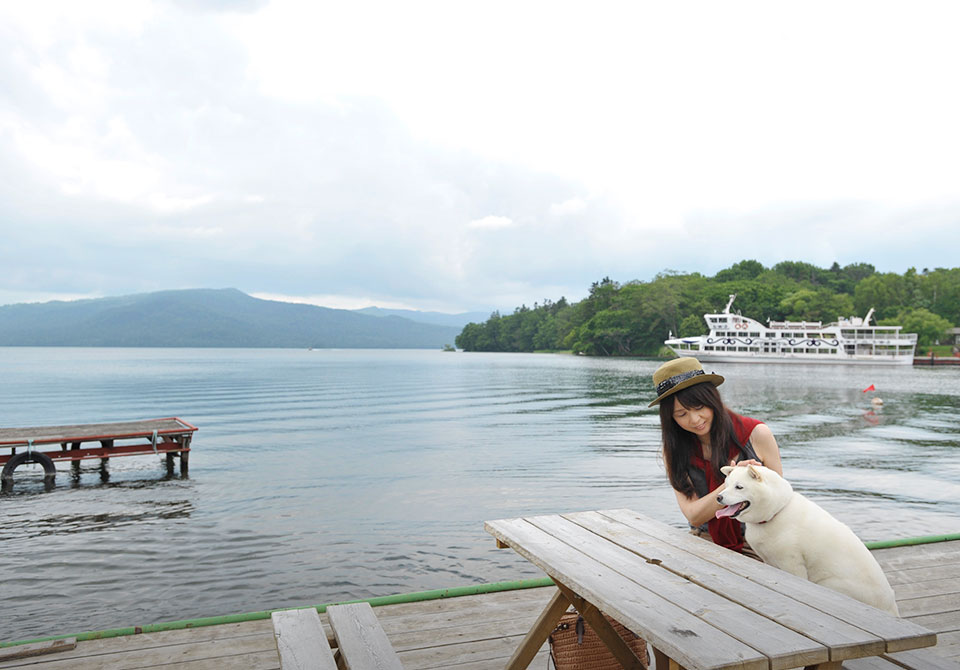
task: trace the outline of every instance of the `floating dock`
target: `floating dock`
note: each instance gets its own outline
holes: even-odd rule
[[[501,670],[554,592],[553,586],[379,606],[374,610],[406,670]],[[75,648],[46,655],[0,662],[0,668],[28,668],[32,670],[88,670],[110,668],[172,670],[279,670],[279,659],[269,614],[264,618],[237,623],[192,627],[102,639],[80,640]],[[938,633],[938,643],[930,652],[960,663],[960,539],[932,543],[876,549],[872,552],[884,570],[895,591],[901,616]],[[898,668],[878,660],[868,666],[848,661],[844,668]],[[547,668],[547,650],[545,646],[529,667]],[[0,653],[13,651],[13,646],[0,649]],[[321,616],[329,632],[325,615]]]
[[[926,356],[922,357],[915,357],[913,363],[914,366],[940,366],[944,365],[953,366],[960,366],[960,357],[939,357]]]
[[[46,489],[53,488],[56,472],[54,461],[71,461],[77,469],[81,460],[99,459],[104,466],[112,457],[166,454],[168,470],[172,470],[175,457],[180,457],[180,474],[187,474],[190,446],[196,427],[176,417],[123,422],[18,428],[0,428],[0,452],[0,456],[2,491],[10,491],[13,486],[13,473],[20,465],[31,462],[40,464],[43,468]]]

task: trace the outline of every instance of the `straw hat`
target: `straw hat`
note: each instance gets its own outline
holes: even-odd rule
[[[681,357],[662,364],[653,374],[653,380],[656,392],[658,396],[648,407],[658,404],[665,398],[681,390],[693,385],[710,381],[715,387],[721,385],[725,379],[721,376],[713,373],[705,373],[701,364],[696,358],[688,357]]]

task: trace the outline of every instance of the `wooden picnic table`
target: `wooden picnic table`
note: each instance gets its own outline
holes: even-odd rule
[[[823,587],[714,544],[630,510],[623,509],[487,521],[485,527],[501,546],[509,546],[543,570],[559,588],[511,659],[506,670],[525,669],[572,604],[626,669],[642,666],[600,612],[609,615],[652,645],[659,670],[682,668],[690,670],[782,670],[801,667],[840,668],[842,661],[935,645],[937,636],[931,631]]]

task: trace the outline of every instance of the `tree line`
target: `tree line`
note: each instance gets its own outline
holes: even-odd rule
[[[835,262],[828,270],[805,262],[785,261],[768,268],[754,260],[743,260],[709,277],[698,273],[662,272],[649,282],[635,280],[621,284],[606,277],[592,284],[587,297],[578,302],[545,300],[530,307],[523,305],[507,316],[495,311],[485,323],[469,323],[456,338],[456,347],[469,351],[528,352],[543,350],[567,350],[590,355],[656,355],[670,334],[686,337],[705,334],[709,331],[702,315],[722,311],[730,294],[737,294],[733,309],[757,321],[778,320],[835,322],[839,316],[864,316],[872,307],[878,325],[903,325],[903,332],[917,332],[919,345],[930,345],[945,338],[947,331],[960,321],[960,268],[910,269],[903,274],[877,272],[872,264],[856,263],[841,267]]]

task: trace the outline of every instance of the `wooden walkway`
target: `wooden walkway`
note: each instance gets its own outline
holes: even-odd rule
[[[500,670],[551,595],[554,588],[548,587],[374,608],[378,617],[407,670],[446,668],[453,670]],[[280,668],[270,619],[258,621],[80,642],[74,650],[0,663],[0,668],[27,668],[39,670],[100,670],[153,668],[160,670],[274,670]],[[938,633],[938,645],[932,651],[960,662],[960,541],[922,545],[873,551],[895,590],[901,615]],[[539,669],[548,667],[545,648],[529,667]]]
[[[39,463],[44,469],[45,487],[49,490],[55,486],[56,469],[53,461],[72,461],[74,472],[79,472],[80,461],[88,459],[100,459],[102,468],[112,457],[166,454],[168,472],[172,472],[175,455],[179,457],[181,474],[187,475],[190,446],[196,427],[176,417],[111,423],[15,428],[0,428],[0,450],[9,449],[9,453],[0,453],[0,464],[3,468],[0,474],[0,491],[9,492],[13,489],[14,472],[19,466],[28,463]],[[88,446],[95,442],[99,446]]]

